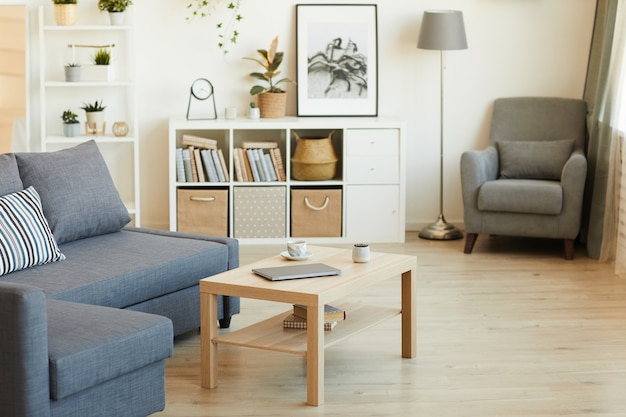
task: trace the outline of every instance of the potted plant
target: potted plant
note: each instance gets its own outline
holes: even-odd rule
[[[284,52],[277,52],[278,37],[275,37],[272,41],[268,50],[256,50],[262,59],[254,58],[243,58],[256,62],[264,68],[265,72],[256,72],[250,73],[250,76],[264,82],[268,85],[255,85],[250,90],[250,95],[258,95],[258,105],[260,109],[260,116],[263,118],[276,118],[285,116],[286,98],[286,92],[277,85],[287,82],[295,83],[286,77],[275,81],[275,79],[281,72],[279,69],[284,57]]]
[[[52,0],[54,7],[54,18],[57,25],[65,26],[74,25],[76,22],[78,13],[77,12],[77,0]]]
[[[106,126],[104,119],[104,114],[103,112],[106,107],[107,106],[103,106],[103,100],[96,100],[93,104],[89,103],[83,103],[81,109],[85,111],[87,120],[87,133],[92,133],[96,135],[100,134],[104,135]]]
[[[102,11],[108,11],[111,25],[117,26],[125,24],[125,12],[127,8],[133,4],[132,0],[98,0],[98,8]]]
[[[256,103],[252,102],[250,102],[249,105],[250,107],[248,111],[248,117],[251,119],[256,119],[260,118],[260,110],[256,105]]]
[[[64,66],[65,80],[67,82],[79,82],[81,79],[81,68],[80,64],[76,63],[69,63]]]
[[[93,65],[89,66],[86,66],[87,72],[86,70],[85,78],[91,81],[111,81],[113,78],[113,68],[111,64],[111,52],[106,48],[101,48],[91,57]]]
[[[63,129],[65,137],[74,137],[79,135],[79,123],[77,114],[68,109],[63,112],[61,117],[63,121]]]

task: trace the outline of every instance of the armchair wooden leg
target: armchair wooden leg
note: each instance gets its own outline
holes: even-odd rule
[[[469,254],[472,252],[473,248],[478,236],[478,234],[474,233],[467,233],[466,236],[465,246],[464,249],[464,253]]]
[[[566,260],[573,260],[574,256],[574,240],[572,239],[564,239],[564,255]]]

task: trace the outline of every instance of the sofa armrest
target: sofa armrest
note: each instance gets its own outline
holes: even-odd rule
[[[148,233],[157,235],[200,240],[209,241],[223,244],[227,246],[229,255],[228,264],[228,270],[239,267],[239,247],[238,240],[232,238],[189,233],[144,228],[130,227],[130,226],[123,229],[131,232]]]
[[[43,290],[32,286],[4,282],[0,283],[0,416],[46,417],[50,415],[50,405],[46,300]]]

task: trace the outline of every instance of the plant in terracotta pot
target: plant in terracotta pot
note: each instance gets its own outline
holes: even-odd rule
[[[57,25],[64,26],[74,25],[76,22],[78,14],[77,11],[77,0],[52,0],[54,7],[54,18]]]
[[[265,72],[251,72],[250,76],[267,84],[265,85],[255,85],[250,90],[250,95],[259,95],[258,104],[262,118],[276,118],[285,116],[286,96],[286,92],[279,87],[279,84],[286,83],[296,83],[288,78],[276,79],[281,73],[279,69],[284,57],[284,52],[277,52],[278,42],[278,37],[275,37],[272,41],[268,50],[261,49],[257,50],[262,59],[254,58],[243,58],[256,62],[264,68]]]
[[[95,134],[96,136],[100,134],[104,135],[106,126],[104,119],[104,110],[107,106],[103,106],[103,100],[97,100],[93,103],[83,103],[81,109],[85,111],[87,120],[87,134]]]
[[[69,109],[68,109],[63,112],[61,117],[63,121],[63,129],[65,137],[74,137],[79,135],[79,123],[77,114],[73,112]]]
[[[102,11],[107,11],[109,14],[111,25],[117,26],[119,25],[123,25],[125,21],[125,12],[127,8],[133,4],[132,0],[98,0],[98,8]]]

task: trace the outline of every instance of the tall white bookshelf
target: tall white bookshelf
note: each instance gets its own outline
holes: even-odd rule
[[[78,22],[72,26],[57,26],[53,17],[53,4],[38,7],[40,110],[40,151],[53,151],[71,147],[91,139],[95,140],[108,166],[116,186],[136,226],[140,226],[139,127],[137,114],[134,57],[134,31],[132,23],[132,12],[127,11],[126,25],[110,26],[107,14],[98,10],[97,1],[79,1]],[[115,75],[108,81],[91,81],[65,82],[64,66],[71,62],[79,62],[83,68],[90,64],[90,57],[102,46],[108,46],[112,54],[112,65]],[[81,108],[84,103],[91,103],[102,100],[106,107],[105,112],[106,129],[103,135],[88,134],[85,128],[86,116]],[[80,117],[80,135],[73,137],[66,137],[63,132],[62,113],[69,108]],[[112,130],[114,123],[124,121],[129,129],[127,136],[115,136]]]

